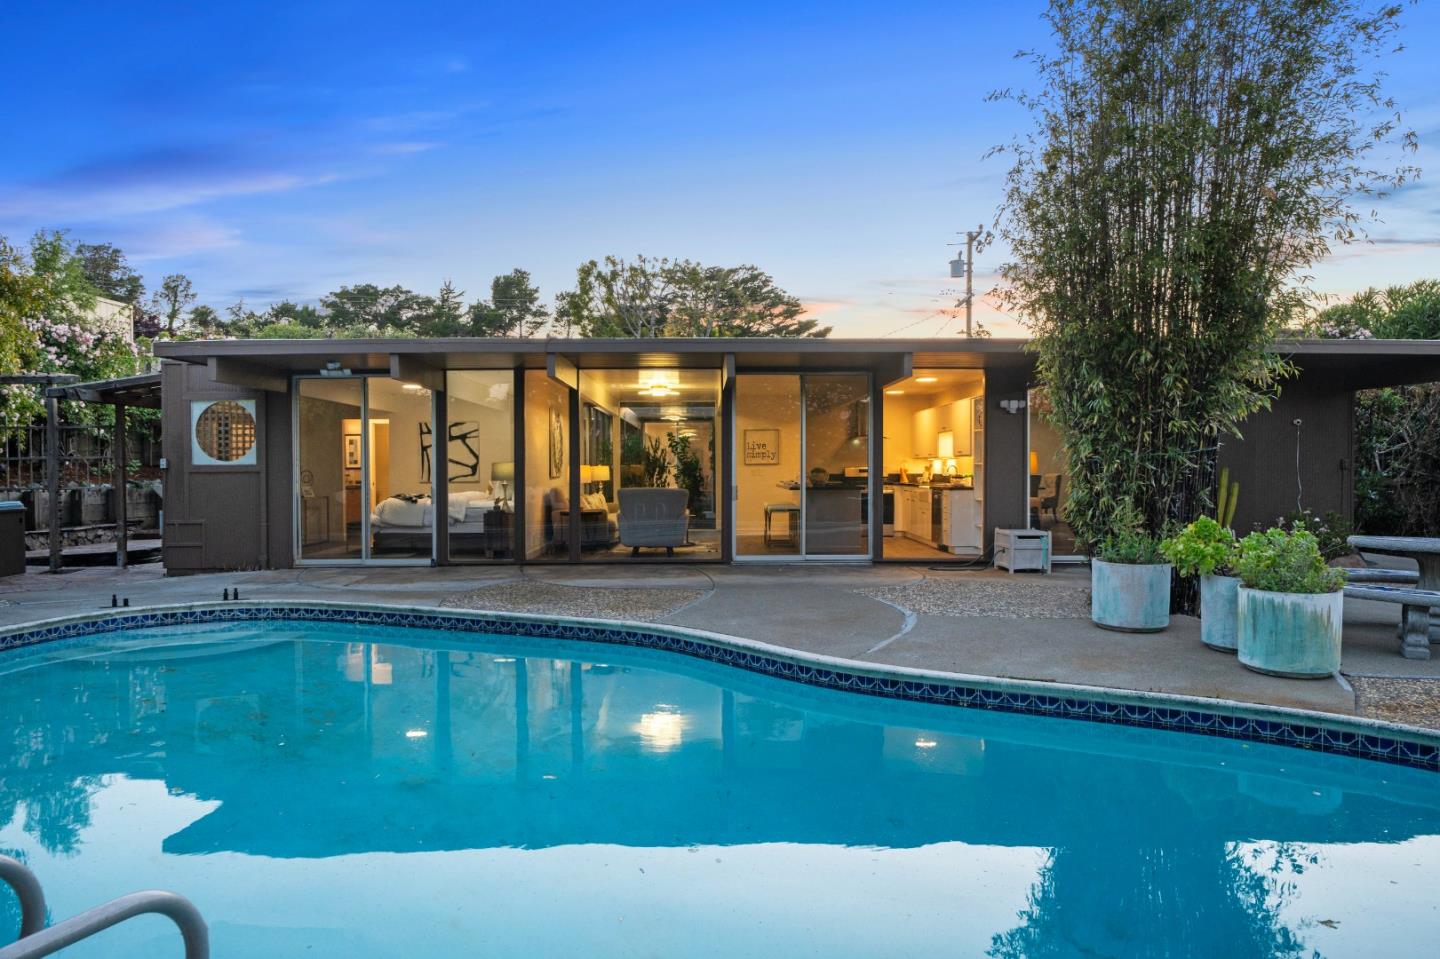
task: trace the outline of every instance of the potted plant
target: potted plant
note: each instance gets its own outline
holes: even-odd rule
[[[1326,565],[1316,537],[1301,525],[1291,530],[1276,528],[1250,534],[1240,541],[1234,567],[1242,582],[1238,594],[1237,638],[1239,660],[1248,668],[1262,673],[1299,678],[1321,678],[1332,675],[1340,667],[1344,572]]]
[[[1129,632],[1158,632],[1168,627],[1169,617],[1172,567],[1160,553],[1157,539],[1142,529],[1137,522],[1123,526],[1102,542],[1092,562],[1092,621],[1101,628]]]
[[[1233,653],[1237,649],[1236,629],[1240,580],[1233,573],[1232,567],[1236,557],[1237,543],[1233,531],[1213,518],[1202,516],[1160,544],[1160,551],[1173,565],[1180,576],[1200,576],[1200,604],[1201,640],[1207,647]]]

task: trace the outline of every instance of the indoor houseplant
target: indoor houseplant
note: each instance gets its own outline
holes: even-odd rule
[[[1250,534],[1240,541],[1234,568],[1242,582],[1238,594],[1237,638],[1239,659],[1244,666],[1260,672],[1290,677],[1319,678],[1332,675],[1340,666],[1344,572],[1327,566],[1314,535],[1302,526],[1289,530],[1275,528]]]
[[[1236,556],[1237,544],[1233,531],[1212,517],[1202,516],[1160,544],[1160,551],[1181,576],[1198,576],[1200,580],[1200,604],[1201,640],[1205,645],[1218,650],[1233,652],[1237,649],[1236,631],[1239,579],[1231,573]]]
[[[1092,562],[1092,621],[1103,628],[1129,632],[1156,632],[1168,627],[1169,617],[1172,567],[1160,553],[1156,539],[1136,524],[1126,524],[1102,541]]]

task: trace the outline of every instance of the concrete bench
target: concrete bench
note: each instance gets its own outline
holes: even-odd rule
[[[1401,639],[1401,653],[1406,658],[1426,660],[1430,658],[1430,635],[1431,607],[1440,606],[1440,591],[1424,590],[1413,587],[1374,584],[1370,585],[1347,585],[1343,591],[1346,598],[1402,604]]]
[[[1418,583],[1418,572],[1413,570],[1390,569],[1378,567],[1345,567],[1347,582],[1352,583],[1385,583],[1414,584]]]

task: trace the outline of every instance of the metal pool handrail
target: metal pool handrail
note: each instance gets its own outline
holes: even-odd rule
[[[15,891],[20,903],[22,917],[20,937],[15,943],[0,949],[0,959],[36,959],[49,955],[136,916],[152,913],[166,916],[175,922],[183,938],[186,959],[209,959],[208,928],[198,909],[185,897],[168,891],[148,890],[125,895],[44,929],[46,909],[43,890],[37,878],[29,868],[14,858],[0,855],[0,878]]]

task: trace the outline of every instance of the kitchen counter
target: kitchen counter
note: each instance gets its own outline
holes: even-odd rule
[[[928,489],[972,491],[974,485],[950,483],[926,483],[912,480],[907,482],[891,481],[885,481],[884,486],[899,486]]]

